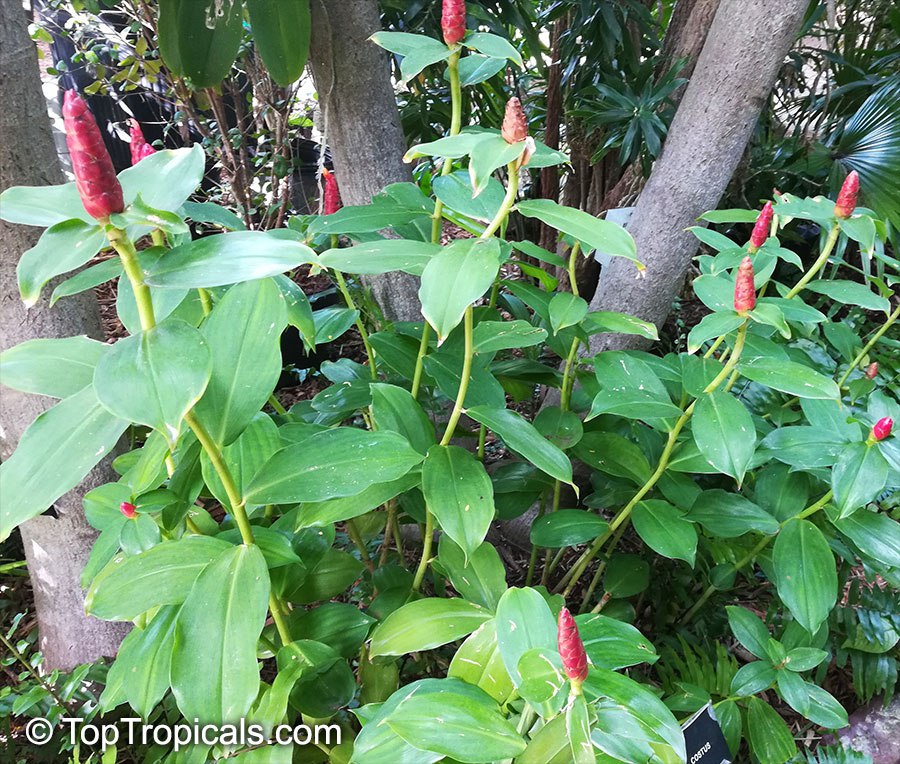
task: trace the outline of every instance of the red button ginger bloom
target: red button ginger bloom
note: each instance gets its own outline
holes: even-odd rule
[[[73,89],[65,92],[62,111],[67,143],[78,192],[87,213],[98,220],[105,221],[110,214],[123,212],[124,208],[123,192],[110,157],[95,119],[82,98]]]
[[[588,664],[586,652],[574,619],[567,608],[563,608],[559,613],[558,622],[558,647],[562,662],[564,671],[571,683],[573,692],[580,693],[581,685],[588,675]]]
[[[441,26],[445,43],[449,46],[457,45],[466,35],[466,11],[465,0],[443,0]]]
[[[333,172],[329,171],[327,168],[323,168],[323,176],[325,180],[324,201],[324,214],[329,215],[333,214],[339,210],[342,206],[340,198],[340,194],[336,178]]]
[[[749,251],[754,253],[764,244],[768,237],[771,227],[773,216],[773,208],[771,202],[766,203],[758,216],[753,229],[750,240]]]
[[[754,309],[756,302],[756,293],[754,283],[754,271],[751,258],[749,256],[744,258],[740,265],[735,283],[734,300],[734,309],[739,313],[744,314]]]
[[[506,107],[504,119],[502,123],[501,132],[502,136],[510,145],[524,141],[528,138],[528,129],[527,120],[521,102],[516,96],[508,100]]]
[[[874,425],[870,434],[870,439],[875,442],[883,441],[892,434],[893,420],[891,417],[885,417],[881,419]]]
[[[837,218],[844,219],[849,218],[853,213],[857,205],[857,199],[860,183],[857,171],[851,171],[847,176],[838,195],[834,210],[834,213]]]
[[[126,518],[130,519],[134,519],[137,517],[137,513],[136,506],[129,502],[122,502],[120,505],[120,511]]]
[[[139,122],[135,119],[130,119],[130,133],[131,139],[130,148],[132,161],[132,165],[136,165],[141,160],[157,152],[146,140],[143,134]]]
[[[872,362],[867,368],[865,372],[866,378],[873,380],[878,376],[879,366],[877,362]]]

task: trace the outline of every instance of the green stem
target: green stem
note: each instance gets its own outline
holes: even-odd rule
[[[423,373],[423,367],[424,359],[427,354],[431,332],[431,326],[426,320],[423,324],[422,335],[419,346],[411,389],[411,393],[414,399],[416,399],[421,385],[421,381]]]
[[[124,231],[109,225],[106,232],[110,244],[118,254],[122,262],[124,271],[131,284],[134,294],[142,329],[147,330],[157,326],[150,291],[143,279],[143,273],[138,262],[137,253],[133,244]]]
[[[212,310],[212,299],[209,291],[204,288],[198,288],[197,290],[200,300],[202,309],[204,316],[208,316]]]
[[[281,403],[274,393],[269,396],[268,402],[277,413],[283,416],[288,413],[284,406]]]
[[[519,184],[519,179],[517,163],[514,162],[507,165],[508,173],[508,186],[506,194],[503,201],[494,218],[480,236],[480,238],[490,238],[501,226],[507,218],[517,199]]]
[[[852,361],[838,383],[839,387],[843,387],[853,370],[856,368],[871,349],[886,332],[889,327],[900,317],[900,303],[898,306],[883,325],[872,337]]]
[[[345,525],[348,536],[357,548],[363,562],[370,571],[374,573],[375,567],[374,563],[369,554],[364,541],[358,527],[353,519],[347,519]]]
[[[627,527],[624,523],[616,532],[611,541],[602,559],[588,588],[583,597],[580,608],[583,613],[598,585],[604,571]]]
[[[462,413],[469,385],[474,356],[473,325],[473,308],[470,304],[466,309],[464,315],[464,356],[460,384],[455,402],[446,426],[440,445],[445,446],[449,444]]]
[[[165,233],[161,229],[155,228],[151,233],[151,238],[154,246],[159,247],[166,247],[166,240]]]
[[[374,353],[370,343],[369,337],[360,313],[350,293],[343,275],[340,271],[333,271],[336,282],[348,308],[357,312],[357,317],[355,324],[361,336],[367,356],[369,364],[371,377],[373,381],[377,381],[377,372]]]
[[[786,300],[792,298],[801,292],[806,286],[818,273],[825,265],[839,237],[840,228],[837,222],[832,227],[830,231],[825,244],[819,257],[808,271],[804,275],[796,285],[785,295]]]
[[[412,587],[412,592],[418,592],[422,584],[430,560],[434,531],[434,519],[432,513],[426,509],[426,514],[425,527],[423,531],[423,545],[422,556],[415,575]]]

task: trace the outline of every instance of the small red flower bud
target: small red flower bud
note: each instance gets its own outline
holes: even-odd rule
[[[466,35],[466,11],[465,0],[443,0],[441,26],[445,43],[449,46],[457,45]]]
[[[865,375],[868,379],[873,380],[877,377],[879,369],[878,362],[873,362],[866,368]]]
[[[756,302],[756,293],[754,283],[754,271],[751,258],[749,256],[744,258],[740,265],[735,283],[734,298],[734,309],[739,313],[745,313],[754,309]]]
[[[565,673],[574,686],[579,687],[588,675],[588,664],[586,652],[574,619],[567,608],[563,608],[559,613],[558,622],[558,647]]]
[[[891,435],[893,424],[893,419],[890,417],[885,417],[881,419],[873,426],[870,437],[876,442],[884,440]]]
[[[506,107],[504,119],[502,123],[501,132],[503,138],[510,144],[518,143],[526,140],[528,136],[528,127],[526,117],[521,102],[516,96],[508,100]]]
[[[838,195],[834,210],[834,213],[837,218],[845,219],[850,217],[853,213],[856,207],[860,181],[857,171],[851,171],[845,179]]]
[[[136,518],[137,514],[136,506],[129,502],[122,502],[120,505],[120,510],[123,515],[128,519],[132,519]]]
[[[122,212],[124,208],[123,193],[112,162],[96,122],[83,99],[74,91],[70,90],[65,93],[62,111],[67,144],[78,191],[86,211],[95,219],[104,220],[111,214]]]
[[[771,202],[766,202],[758,216],[751,235],[749,248],[751,252],[756,252],[765,242],[769,236],[773,217],[773,208]]]
[[[146,140],[142,132],[139,122],[135,119],[130,119],[130,133],[131,139],[130,148],[132,160],[132,165],[136,165],[139,161],[156,152],[156,151]]]
[[[323,176],[325,180],[324,201],[324,214],[329,215],[334,213],[341,209],[342,205],[340,198],[340,194],[336,178],[334,174],[326,168],[323,168]]]

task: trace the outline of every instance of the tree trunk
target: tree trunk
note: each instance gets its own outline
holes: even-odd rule
[[[83,493],[99,484],[117,479],[106,460],[91,472],[83,485],[61,498],[54,507],[56,516],[42,515],[19,526],[33,588],[44,667],[66,669],[115,654],[128,626],[86,617],[79,579],[97,533],[85,521],[82,508]],[[5,63],[0,69],[0,190],[15,185],[55,184],[63,182],[42,92],[35,47],[28,34],[27,21],[20,0],[0,0],[0,59]],[[51,310],[46,298],[27,311],[19,297],[15,270],[20,254],[35,244],[41,231],[0,221],[0,351],[36,337],[61,337],[82,334],[102,338],[96,301],[92,292],[66,298]],[[8,458],[28,425],[54,402],[49,399],[4,389],[0,399],[0,458]]]
[[[407,147],[401,126],[386,53],[368,38],[381,29],[377,0],[314,0],[311,4],[313,32],[309,59],[323,114],[325,138],[331,149],[343,200],[348,205],[365,205],[388,184],[411,180],[410,168],[401,161]],[[417,278],[403,273],[394,273],[365,279],[387,318],[394,320],[420,320]]]
[[[560,59],[560,39],[568,25],[567,15],[563,15],[553,23],[551,34],[550,51],[551,60],[548,69],[546,88],[546,115],[544,143],[555,150],[560,147],[561,125],[563,113],[562,90],[562,63]],[[559,168],[555,166],[542,168],[540,175],[540,190],[542,198],[558,201],[560,188]],[[542,224],[540,228],[540,246],[550,250],[555,249],[557,233],[552,227]]]
[[[618,257],[606,268],[591,304],[592,309],[614,310],[634,314],[661,326],[669,312],[698,244],[694,236],[686,230],[702,213],[716,207],[742,155],[784,59],[795,38],[808,3],[804,0],[760,0],[751,4],[738,0],[722,0],[690,83],[674,119],[662,153],[637,204],[630,230],[637,244],[638,255],[647,267],[646,278],[638,280],[634,265]],[[614,347],[632,347],[641,344],[632,337],[596,334],[591,341],[591,353]]]

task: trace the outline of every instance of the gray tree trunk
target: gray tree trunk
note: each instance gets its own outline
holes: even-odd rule
[[[638,280],[632,263],[616,258],[603,272],[591,308],[632,313],[661,326],[669,312],[674,298],[681,287],[690,261],[697,249],[697,239],[684,229],[695,224],[699,214],[716,207],[742,155],[786,55],[794,41],[807,6],[807,0],[722,0],[689,84],[670,129],[665,146],[640,197],[630,229],[637,243],[638,256],[647,265],[646,278]],[[642,344],[631,337],[612,335],[594,335],[591,345],[591,353],[614,347],[632,347]]]
[[[407,148],[401,125],[386,53],[367,38],[381,29],[377,0],[312,0],[312,40],[309,60],[324,118],[325,137],[332,153],[343,202],[349,205],[364,205],[388,184],[411,180],[410,168],[401,159]],[[386,316],[393,320],[420,320],[417,278],[403,273],[393,273],[365,279]]]
[[[34,592],[39,631],[39,643],[47,668],[70,669],[77,664],[115,655],[128,625],[105,622],[86,616],[79,578],[96,535],[83,516],[82,501],[84,493],[97,485],[117,479],[107,461],[93,470],[83,485],[61,498],[54,507],[57,517],[46,515],[37,517],[19,526]],[[27,32],[27,21],[20,0],[0,0],[0,145],[0,191],[14,185],[43,185],[63,182],[41,86],[35,47]],[[83,334],[102,339],[97,304],[91,292],[63,300],[50,310],[46,298],[27,311],[19,297],[15,270],[20,254],[35,244],[41,230],[0,222],[0,351],[36,337],[59,337]],[[0,458],[8,458],[28,425],[55,401],[4,389],[0,398]]]

